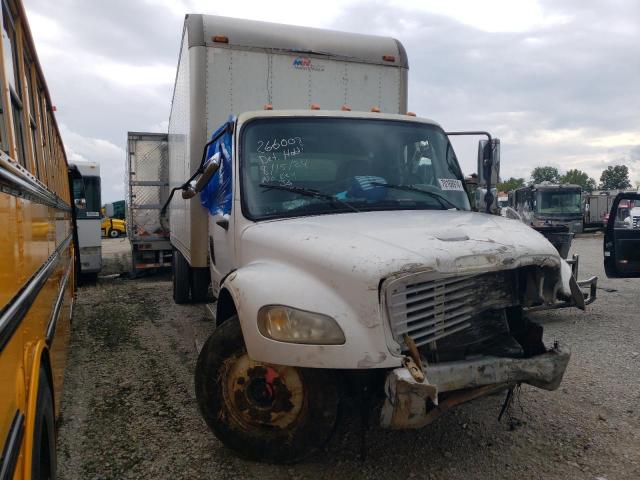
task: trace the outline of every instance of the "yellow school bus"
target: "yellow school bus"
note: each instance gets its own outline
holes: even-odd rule
[[[0,38],[0,453],[0,479],[36,479],[55,478],[56,461],[55,448],[55,419],[60,407],[62,379],[68,342],[75,276],[73,206],[71,201],[66,159],[51,100],[38,59],[23,6],[19,0],[2,0],[2,34]]]

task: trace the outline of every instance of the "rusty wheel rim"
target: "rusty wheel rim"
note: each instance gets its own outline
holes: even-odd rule
[[[303,380],[299,372],[295,367],[291,367],[268,364],[250,359],[246,352],[225,361],[221,378],[223,399],[229,413],[233,418],[245,427],[274,427],[285,429],[291,426],[298,418],[303,408],[304,402],[304,393]]]

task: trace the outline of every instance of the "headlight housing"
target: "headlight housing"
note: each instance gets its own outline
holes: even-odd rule
[[[344,344],[346,340],[343,331],[333,318],[325,315],[280,305],[268,305],[261,308],[258,313],[258,329],[263,336],[277,341],[302,344],[331,345],[339,345]]]

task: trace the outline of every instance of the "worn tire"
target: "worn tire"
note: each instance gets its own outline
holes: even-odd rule
[[[189,272],[190,268],[188,263],[179,250],[174,249],[172,259],[172,274],[173,294],[173,298],[176,304],[184,304],[189,302],[189,297],[190,283]]]
[[[293,463],[311,455],[328,441],[335,427],[339,397],[336,379],[326,370],[276,366],[266,364],[256,368],[271,369],[278,368],[287,375],[272,377],[270,385],[273,402],[265,411],[264,404],[256,405],[249,400],[253,384],[266,378],[251,375],[254,368],[247,370],[247,377],[229,377],[227,372],[243,359],[248,358],[238,318],[234,316],[218,327],[208,339],[201,350],[196,366],[195,377],[196,396],[200,410],[206,422],[218,439],[225,445],[241,456],[252,460],[279,463]],[[284,415],[289,415],[289,411],[282,410],[278,400],[282,397],[281,392],[286,392],[291,411],[297,412],[286,428],[265,421],[265,417],[270,422],[284,411]],[[297,393],[290,392],[288,384],[279,379],[294,375],[300,380]],[[230,395],[226,394],[228,384],[241,385]],[[248,416],[260,417],[260,421],[248,423],[242,419]],[[236,409],[235,402],[245,406],[244,410]],[[260,363],[249,360],[252,364]]]
[[[32,453],[32,480],[47,480],[56,478],[56,443],[54,420],[54,409],[52,393],[49,384],[48,377],[44,369],[41,366],[39,374],[38,390],[36,407]]]
[[[204,303],[208,300],[208,296],[210,280],[210,274],[208,266],[203,268],[191,268],[190,274],[191,301],[194,303]]]

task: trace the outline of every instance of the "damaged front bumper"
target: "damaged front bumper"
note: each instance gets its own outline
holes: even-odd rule
[[[586,306],[592,303],[596,300],[597,286],[598,277],[594,276],[584,280],[578,280],[579,266],[579,255],[574,254],[572,258],[565,261],[571,269],[571,277],[569,281],[569,286],[571,293],[571,297],[569,300],[534,306],[525,308],[526,311],[530,312],[571,307],[575,307],[584,310]]]
[[[396,368],[388,374],[385,384],[386,397],[381,415],[381,426],[388,428],[419,428],[426,425],[454,406],[491,393],[509,388],[520,383],[527,383],[546,390],[556,390],[560,384],[570,357],[570,348],[557,344],[553,348],[544,353],[528,358],[483,357],[478,359],[429,365],[424,369],[426,378],[424,382],[417,382],[406,367]]]

